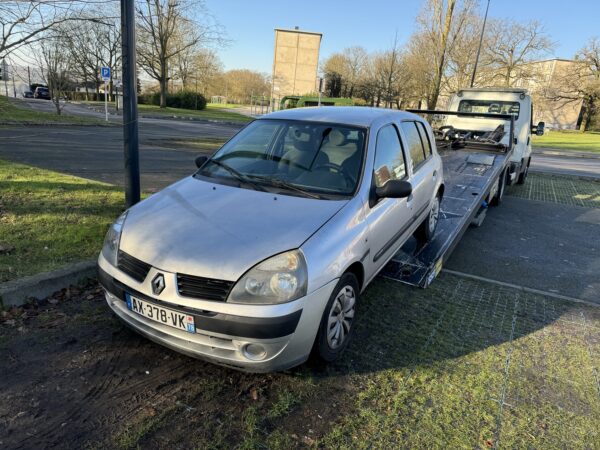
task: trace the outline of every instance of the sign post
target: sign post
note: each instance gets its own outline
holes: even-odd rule
[[[110,68],[108,67],[101,67],[101,77],[104,81],[104,87],[105,109],[105,119],[107,123],[108,121],[108,109],[107,90],[108,82],[110,79]]]
[[[122,60],[123,106],[123,117],[124,155],[125,171],[125,187],[126,205],[129,207],[140,201],[140,180],[139,157],[137,100],[136,54],[135,47],[135,0],[121,0]]]

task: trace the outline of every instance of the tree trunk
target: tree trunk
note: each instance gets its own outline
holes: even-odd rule
[[[168,81],[164,75],[160,80],[160,108],[166,108],[166,99],[168,91]]]
[[[440,57],[438,66],[436,70],[436,74],[434,82],[434,89],[431,98],[431,105],[429,105],[429,109],[435,109],[438,99],[441,87],[441,83],[445,66],[445,58],[446,54],[448,37],[450,32],[453,12],[456,4],[456,0],[448,0],[448,4],[440,42]]]
[[[584,107],[585,109],[580,126],[579,130],[582,132],[586,132],[588,128],[592,117],[593,109],[592,105],[588,102],[587,102]]]

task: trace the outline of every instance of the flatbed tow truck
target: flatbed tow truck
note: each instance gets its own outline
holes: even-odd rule
[[[490,205],[496,205],[501,202],[505,187],[517,179],[511,169],[511,162],[515,148],[515,114],[506,114],[427,110],[407,110],[410,112],[435,118],[441,116],[458,116],[464,118],[489,118],[495,124],[502,120],[509,122],[510,126],[507,137],[502,124],[494,130],[479,134],[456,129],[452,126],[443,126],[435,130],[437,149],[443,161],[445,187],[437,229],[433,239],[427,243],[421,244],[414,238],[409,240],[383,269],[381,275],[407,284],[425,288],[433,281],[470,225],[480,226]]]

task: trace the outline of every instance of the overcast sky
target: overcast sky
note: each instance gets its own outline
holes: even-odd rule
[[[370,51],[382,50],[390,46],[397,29],[400,43],[406,42],[414,29],[416,16],[422,4],[423,0],[294,0],[205,0],[212,13],[225,28],[232,44],[218,52],[226,69],[248,68],[268,73],[272,71],[274,28],[292,28],[298,25],[302,30],[322,32],[323,36],[320,56],[322,60],[332,53],[349,46],[360,45]],[[491,0],[489,17],[510,18],[525,22],[535,19],[543,23],[550,36],[557,44],[552,56],[570,58],[592,36],[600,36],[600,0]],[[485,9],[486,0],[480,0],[481,14]]]

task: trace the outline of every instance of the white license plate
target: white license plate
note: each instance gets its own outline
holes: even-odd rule
[[[191,333],[195,333],[195,326],[194,317],[191,315],[183,314],[136,298],[126,293],[127,308],[136,313],[156,322]]]

